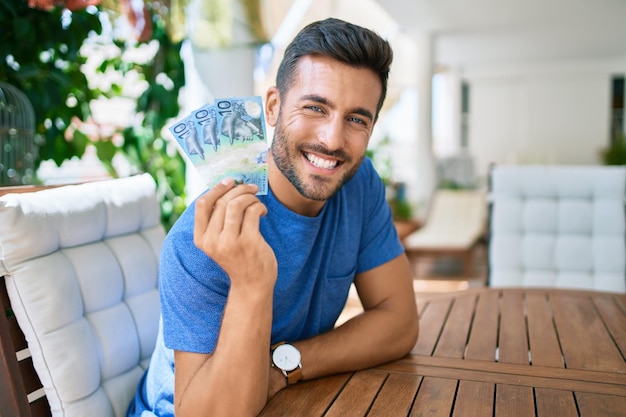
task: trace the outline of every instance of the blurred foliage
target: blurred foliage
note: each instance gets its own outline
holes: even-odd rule
[[[82,138],[70,141],[64,139],[65,131],[75,117],[86,121],[90,114],[89,103],[96,95],[88,89],[86,77],[81,71],[81,67],[87,59],[79,52],[83,42],[91,32],[101,33],[101,23],[93,8],[70,13],[58,8],[47,11],[29,8],[25,0],[0,0],[0,55],[4,58],[0,63],[0,79],[18,88],[27,96],[34,108],[36,124],[36,141],[40,146],[39,150],[40,160],[53,159],[58,165],[64,160],[75,155],[82,155],[87,144]]]
[[[150,173],[157,183],[158,193],[161,199],[162,219],[164,225],[168,231],[184,209],[185,163],[178,152],[175,144],[166,140],[162,135],[167,123],[179,114],[178,93],[184,84],[184,68],[180,55],[181,42],[172,43],[166,33],[165,24],[159,15],[154,14],[152,39],[148,42],[158,41],[158,48],[153,57],[145,62],[130,61],[124,54],[129,48],[123,41],[113,41],[121,53],[103,61],[99,68],[102,73],[112,70],[123,75],[134,73],[138,79],[146,82],[147,87],[136,101],[136,115],[134,123],[122,130],[123,140],[122,145],[115,145],[113,141],[102,141],[96,142],[99,157],[105,164],[111,173],[115,171],[111,163],[116,152],[120,150],[130,162],[141,171]],[[114,84],[107,96],[112,97],[124,90],[122,85]]]
[[[402,182],[395,182],[391,184],[391,192],[387,199],[391,208],[393,220],[398,221],[407,221],[412,219],[414,214],[412,206],[406,197],[406,184]]]
[[[366,151],[366,157],[370,158],[374,166],[385,185],[390,185],[393,181],[393,166],[390,154],[391,140],[390,136],[384,136],[379,142],[375,143],[370,142],[370,144]]]
[[[626,135],[618,135],[612,139],[610,146],[602,150],[601,155],[602,160],[604,164],[609,165],[626,165]]]
[[[136,99],[135,115],[130,126],[125,126],[109,137],[93,137],[80,130],[80,121],[87,122],[91,115],[89,104],[94,98],[124,96],[123,85],[113,83],[109,88],[91,87],[83,70],[88,59],[82,46],[102,32],[101,13],[105,12],[93,6],[72,12],[59,8],[46,11],[29,8],[24,0],[0,0],[0,52],[4,59],[0,64],[0,77],[24,92],[32,103],[35,111],[36,132],[40,149],[36,166],[43,160],[53,159],[58,166],[65,160],[82,156],[88,144],[96,146],[98,156],[112,177],[118,177],[112,159],[121,152],[137,171],[150,173],[156,181],[162,210],[162,223],[168,231],[184,209],[185,163],[172,144],[168,143],[161,134],[168,120],[179,113],[178,92],[184,84],[184,67],[179,55],[181,42],[171,42],[166,33],[164,21],[158,13],[151,13],[153,24],[152,35],[145,43],[159,42],[154,56],[141,62],[125,59],[125,53],[142,44],[119,40],[111,41],[117,48],[118,53],[104,59],[98,69],[101,74],[114,70],[122,78],[132,73],[135,78],[145,82],[146,88]],[[124,139],[120,141],[112,140],[116,134]]]
[[[391,208],[393,219],[397,221],[401,221],[412,220],[414,213],[413,208],[406,197],[406,185],[402,182],[398,182],[394,180],[394,176],[393,165],[390,152],[392,141],[389,136],[385,136],[377,144],[371,144],[366,151],[366,156],[371,159],[373,164],[381,179],[386,187],[386,198]]]

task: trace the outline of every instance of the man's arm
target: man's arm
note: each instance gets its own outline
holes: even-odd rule
[[[410,268],[406,255],[402,255],[378,267],[356,276],[355,285],[364,308],[364,312],[329,332],[310,339],[294,343],[301,352],[303,379],[311,379],[331,374],[362,369],[400,358],[410,352],[417,340],[419,324]]]
[[[194,243],[223,268],[230,278],[230,288],[222,319],[220,332],[213,355],[175,351],[175,388],[174,401],[176,417],[203,416],[253,416],[259,413],[267,400],[270,367],[269,356],[272,316],[273,290],[277,274],[277,265],[274,253],[259,231],[259,219],[267,210],[255,196],[256,186],[244,185],[235,186],[232,180],[226,183],[219,184],[197,200],[194,227]]]

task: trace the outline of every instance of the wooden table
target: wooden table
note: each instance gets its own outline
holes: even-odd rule
[[[599,417],[626,416],[626,295],[594,292],[545,289],[481,289],[461,292],[417,296],[420,315],[420,335],[412,353],[403,359],[370,369],[301,383],[280,392],[263,410],[262,416],[424,416],[468,417],[493,416]]]

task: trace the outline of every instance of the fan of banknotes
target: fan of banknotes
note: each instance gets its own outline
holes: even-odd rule
[[[262,100],[260,96],[220,98],[195,110],[181,120],[169,127],[179,146],[190,162],[194,165],[209,188],[228,176],[238,183],[257,184],[259,188],[258,195],[267,195],[268,181],[267,154],[268,149]]]

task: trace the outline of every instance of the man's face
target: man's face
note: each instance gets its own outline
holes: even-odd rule
[[[363,159],[373,127],[378,102],[382,89],[378,76],[371,70],[351,67],[327,57],[315,56],[305,56],[299,60],[294,80],[287,93],[280,98],[276,89],[268,94],[268,123],[276,127],[272,148],[272,156],[276,166],[302,196],[310,200],[323,201],[335,194],[357,171]]]

